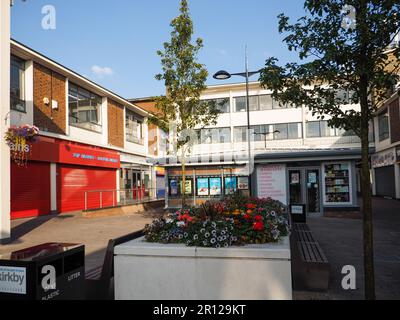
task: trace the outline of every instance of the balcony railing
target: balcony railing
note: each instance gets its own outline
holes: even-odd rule
[[[120,206],[141,204],[165,199],[165,189],[156,188],[144,188],[139,187],[131,189],[105,190],[101,190],[85,191],[85,211],[92,210],[116,207]]]

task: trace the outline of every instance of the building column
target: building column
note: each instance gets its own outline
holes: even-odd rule
[[[10,112],[10,28],[10,1],[1,1],[0,4],[0,85],[0,182],[1,180],[0,189],[0,242],[5,243],[11,237],[10,214],[10,151],[3,137],[9,126]]]

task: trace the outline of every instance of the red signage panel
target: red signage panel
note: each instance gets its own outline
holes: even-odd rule
[[[41,136],[38,141],[31,145],[30,152],[30,160],[57,163],[78,165],[111,168],[117,169],[120,168],[120,156],[117,151],[109,150],[98,147],[86,145],[74,142]]]

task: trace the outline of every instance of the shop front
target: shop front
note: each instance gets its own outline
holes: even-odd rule
[[[118,152],[93,146],[48,137],[40,136],[39,140],[30,146],[29,155],[29,160],[25,166],[19,166],[11,161],[11,219],[34,217],[51,213],[62,213],[82,210],[86,208],[97,208],[101,206],[112,206],[116,200],[113,192],[105,192],[100,196],[98,191],[115,190],[117,182],[117,171],[120,166],[120,157]]]
[[[375,196],[387,197],[395,199],[396,197],[396,167],[399,164],[396,164],[397,160],[400,160],[400,156],[397,158],[397,152],[396,148],[391,148],[391,149],[380,152],[372,156],[371,161],[374,172],[375,180]]]
[[[329,161],[324,157],[312,159],[308,158],[301,161],[301,154],[297,155],[296,160],[293,157],[284,159],[282,153],[281,158],[277,161],[273,159],[259,159],[256,163],[256,172],[257,188],[256,195],[261,198],[271,198],[279,201],[288,206],[304,206],[308,216],[321,215],[326,211],[335,210],[353,210],[358,208],[356,176],[356,159],[340,159]],[[266,154],[259,158],[268,158]]]
[[[153,180],[152,167],[145,161],[145,157],[134,156],[134,155],[122,153],[121,156],[121,165],[119,177],[119,199],[121,203],[128,203],[140,201],[153,196]]]
[[[181,199],[184,191],[186,198],[186,204],[196,206],[200,205],[208,201],[213,201],[220,200],[227,196],[233,195],[238,190],[245,194],[249,194],[249,178],[243,174],[245,167],[236,165],[213,166],[196,166],[188,167],[186,171],[186,180],[185,187],[182,186],[182,173],[181,168],[175,167],[171,167],[166,170],[168,186],[166,194],[166,206],[169,208],[177,208],[181,207],[182,203]]]

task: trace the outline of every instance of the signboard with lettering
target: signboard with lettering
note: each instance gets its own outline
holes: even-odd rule
[[[258,198],[271,198],[275,200],[281,201],[285,205],[287,205],[287,198],[286,175],[286,166],[282,164],[276,165],[260,165],[257,169]]]
[[[26,268],[16,267],[0,266],[0,292],[3,293],[11,294],[26,295]]]
[[[373,168],[377,168],[389,166],[394,165],[396,162],[397,157],[396,154],[396,149],[389,149],[391,150],[384,151],[376,154],[371,157],[372,166]]]
[[[30,159],[32,160],[48,162],[70,164],[111,168],[120,168],[120,154],[116,151],[73,142],[64,140],[40,136],[40,138],[32,150]]]

